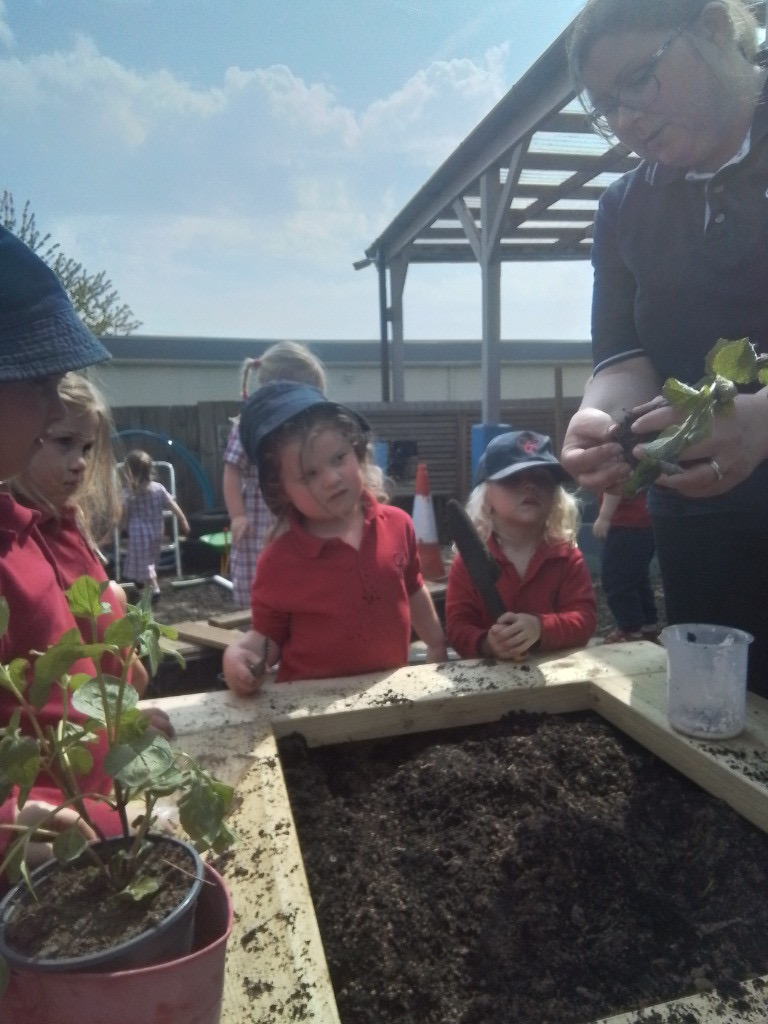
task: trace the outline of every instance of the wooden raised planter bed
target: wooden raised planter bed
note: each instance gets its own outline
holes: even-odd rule
[[[240,800],[233,824],[242,838],[225,866],[235,908],[235,924],[229,946],[222,1024],[268,1024],[298,1020],[337,1024],[339,1019],[276,747],[277,738],[299,730],[312,746],[494,721],[509,710],[555,713],[591,709],[768,833],[768,701],[749,696],[747,731],[738,738],[718,745],[687,739],[672,732],[666,722],[666,656],[662,648],[643,643],[590,648],[563,656],[539,657],[524,665],[455,662],[440,666],[414,666],[390,673],[354,678],[266,687],[256,699],[242,700],[225,691],[166,698],[160,702],[172,715],[181,747],[238,786]],[[696,1020],[698,1024],[758,1024],[768,1017],[768,978],[745,984],[748,1000],[706,993],[604,1019],[612,1024]]]

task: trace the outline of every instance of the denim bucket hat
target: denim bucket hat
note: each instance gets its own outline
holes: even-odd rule
[[[84,325],[77,315],[64,289],[51,269],[19,239],[4,228],[0,227],[0,382],[12,382],[59,375],[110,359],[110,353]]]
[[[508,478],[524,470],[535,468],[547,468],[559,483],[570,483],[572,479],[559,463],[552,450],[551,441],[548,436],[529,431],[510,431],[496,436],[490,441],[478,463],[476,477],[477,485],[487,481],[496,482]]]
[[[328,400],[320,390],[310,385],[288,381],[273,381],[258,388],[244,404],[241,414],[239,428],[241,442],[248,457],[261,472],[260,457],[262,447],[267,438],[282,426],[308,410],[318,406],[323,406],[335,412],[343,412],[357,420],[364,431],[370,430],[369,424],[361,415],[345,406]]]

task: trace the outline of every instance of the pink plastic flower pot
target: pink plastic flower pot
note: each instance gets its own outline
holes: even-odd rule
[[[158,964],[123,971],[92,973],[42,972],[14,969],[9,987],[0,1004],[0,1021],[7,1024],[139,1024],[220,1024],[227,942],[232,926],[232,905],[226,885],[217,871],[205,864],[205,880],[198,900],[192,951],[183,957]]]

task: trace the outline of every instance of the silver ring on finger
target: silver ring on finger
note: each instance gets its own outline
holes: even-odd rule
[[[716,460],[712,459],[709,463],[709,465],[714,472],[718,482],[724,478],[724,474]]]

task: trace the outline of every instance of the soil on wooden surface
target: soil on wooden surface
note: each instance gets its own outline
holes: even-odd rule
[[[41,959],[74,958],[101,952],[133,939],[157,925],[183,902],[190,890],[190,867],[195,868],[188,854],[182,846],[160,842],[152,843],[145,863],[150,876],[158,880],[158,891],[138,902],[110,888],[102,871],[84,858],[73,865],[52,864],[43,879],[35,883],[36,900],[25,891],[5,921],[5,942],[21,955]]]
[[[299,735],[281,741],[281,758],[342,1024],[582,1024],[612,1014],[706,990],[744,998],[740,981],[768,972],[768,837],[590,712],[552,716],[515,713],[492,725],[309,750]],[[669,1019],[694,1024],[700,1015],[686,1010]]]

